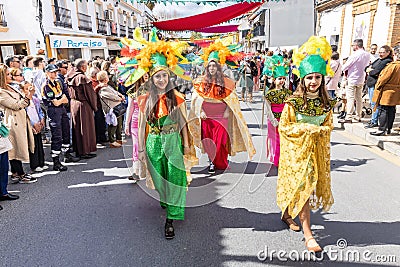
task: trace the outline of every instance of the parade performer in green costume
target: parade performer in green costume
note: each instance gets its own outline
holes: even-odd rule
[[[187,126],[186,105],[184,96],[175,90],[170,80],[171,71],[183,78],[183,70],[179,68],[178,62],[184,60],[178,49],[182,47],[181,43],[160,41],[155,36],[153,41],[147,42],[136,57],[138,65],[129,78],[125,80],[133,83],[148,71],[150,75],[147,93],[138,97],[139,114],[138,137],[139,160],[147,166],[147,185],[156,189],[159,193],[161,207],[166,209],[165,238],[171,239],[175,236],[173,224],[173,220],[183,220],[186,202],[186,195],[191,166],[197,163],[192,138]]]

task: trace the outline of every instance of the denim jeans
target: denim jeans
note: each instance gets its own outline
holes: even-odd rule
[[[8,158],[8,152],[5,152],[0,154],[0,191],[1,195],[5,195],[9,192],[7,190],[8,178],[9,163]]]
[[[374,112],[373,110],[375,106],[375,102],[372,102],[372,100],[374,92],[374,87],[368,87],[368,93],[371,106],[372,112],[371,123],[376,124],[378,124],[378,113],[379,113],[378,109]]]

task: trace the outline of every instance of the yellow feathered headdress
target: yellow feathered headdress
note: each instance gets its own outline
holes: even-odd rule
[[[184,70],[177,64],[184,64],[188,63],[187,59],[182,55],[182,51],[186,48],[188,44],[184,42],[174,41],[163,41],[158,39],[155,28],[152,30],[149,36],[150,41],[146,41],[143,37],[140,28],[136,28],[134,35],[135,42],[142,44],[142,46],[138,52],[134,54],[134,59],[137,63],[137,67],[125,81],[125,86],[128,86],[134,83],[138,80],[147,72],[149,72],[151,76],[160,70],[169,70],[173,72],[178,76],[186,80],[190,80],[189,76],[184,75]]]
[[[201,57],[204,61],[207,66],[209,62],[213,60],[221,64],[222,65],[227,64],[231,66],[238,66],[237,61],[243,58],[244,56],[243,54],[236,52],[240,47],[240,45],[227,45],[229,46],[224,45],[221,41],[216,41],[206,48],[203,49],[203,54]]]
[[[324,37],[311,36],[307,42],[302,45],[299,49],[295,49],[292,59],[294,64],[297,67],[292,71],[301,78],[309,74],[314,73],[319,73],[326,76],[333,76],[334,73],[330,66],[330,59],[332,54],[332,50],[330,45]]]

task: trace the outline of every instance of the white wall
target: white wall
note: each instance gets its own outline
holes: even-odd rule
[[[373,28],[374,29],[372,33],[371,44],[377,44],[378,46],[379,47],[387,44],[388,33],[389,29],[390,19],[390,7],[386,5],[387,0],[379,0],[378,5],[377,11],[375,16]]]
[[[43,46],[44,39],[40,30],[39,25],[35,18],[36,14],[36,9],[33,5],[34,1],[28,0],[1,0],[0,3],[4,4],[5,16],[9,30],[6,32],[0,32],[0,41],[8,41],[29,40],[29,49],[32,54],[37,52],[36,45],[36,40],[39,40]]]
[[[323,12],[321,13],[320,22],[320,27],[318,32],[317,33],[318,36],[324,36],[329,40],[331,35],[340,35],[341,22],[341,18],[342,12],[343,7],[340,7],[333,10],[331,10],[327,12]]]
[[[271,29],[270,37],[271,36],[270,46],[291,46],[300,45],[309,39],[309,37],[314,34],[314,0],[292,0],[288,1],[269,1],[262,6],[271,9],[270,15]],[[268,24],[268,11],[266,11],[266,24]],[[266,31],[267,37],[268,35],[268,31]]]

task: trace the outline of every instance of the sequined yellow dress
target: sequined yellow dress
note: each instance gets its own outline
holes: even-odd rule
[[[333,100],[330,104],[330,108],[325,109],[320,98],[310,99],[307,98],[308,105],[307,109],[303,109],[304,99],[297,97],[293,97],[287,100],[282,113],[279,125],[280,140],[281,144],[277,188],[277,204],[283,213],[288,208],[288,214],[295,218],[299,213],[306,202],[310,198],[310,207],[314,209],[323,208],[326,212],[334,202],[331,190],[330,161],[330,135],[333,128],[332,115]]]

